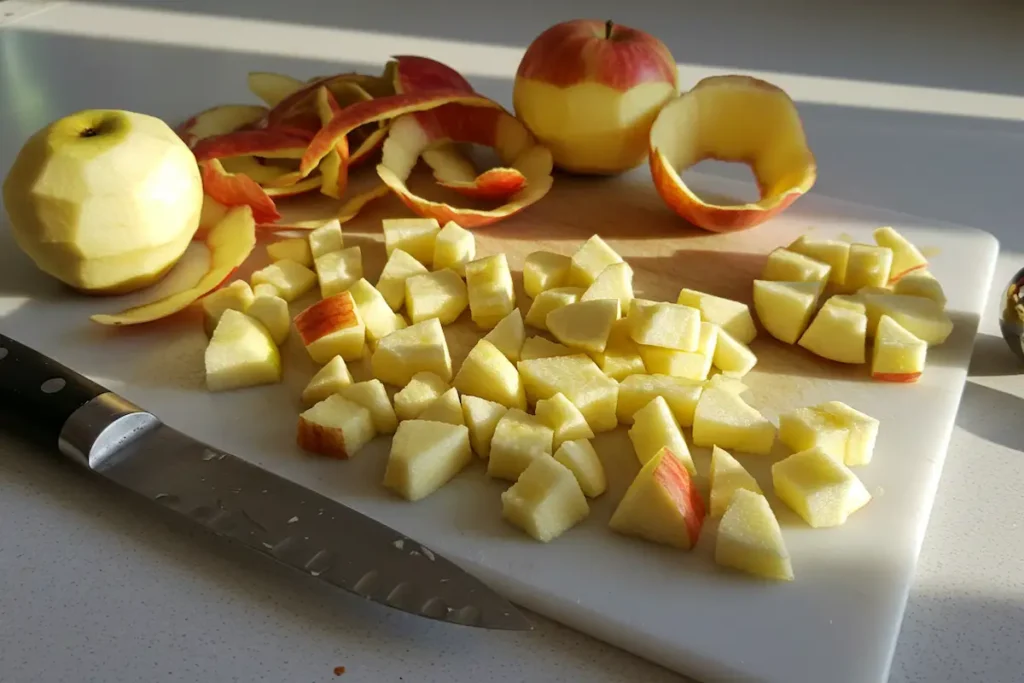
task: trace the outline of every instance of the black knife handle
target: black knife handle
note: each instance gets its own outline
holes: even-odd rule
[[[80,408],[109,390],[52,359],[0,333],[0,416],[7,428],[15,430],[20,436],[40,441],[45,445],[56,448],[63,428],[69,417]]]

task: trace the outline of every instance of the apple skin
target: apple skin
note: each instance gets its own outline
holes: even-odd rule
[[[528,48],[519,66],[515,80],[513,98],[516,113],[541,143],[551,149],[557,168],[576,173],[610,175],[626,171],[642,163],[648,153],[646,137],[655,118],[663,105],[678,94],[677,66],[669,50],[661,41],[639,30],[604,21],[580,19],[557,24],[540,34]]]
[[[163,276],[181,257],[199,226],[203,200],[202,180],[194,156],[185,142],[164,121],[148,115],[118,110],[85,110],[57,120],[33,135],[22,147],[3,185],[3,199],[15,240],[41,270],[80,291],[98,294],[119,294],[145,287]]]

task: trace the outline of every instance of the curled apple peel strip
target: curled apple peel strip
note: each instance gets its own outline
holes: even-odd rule
[[[816,179],[816,162],[807,142],[799,115],[793,102],[783,90],[767,82],[747,76],[730,75],[705,78],[692,89],[667,104],[659,113],[650,131],[650,167],[657,191],[669,207],[692,224],[711,232],[728,232],[756,226],[783,211],[813,186]],[[730,205],[705,202],[689,189],[680,176],[683,171],[706,159],[748,164],[756,177],[761,197],[758,202]]]
[[[520,211],[545,196],[552,186],[552,156],[548,149],[539,145],[521,122],[502,109],[484,109],[452,103],[431,110],[428,116],[403,116],[393,121],[377,171],[381,179],[408,207],[420,216],[436,218],[441,224],[453,220],[463,227],[471,228],[484,226]],[[441,144],[463,142],[493,147],[501,160],[523,178],[525,186],[508,198],[508,202],[494,209],[485,210],[456,207],[424,198],[412,192],[406,183],[418,159],[425,153]]]
[[[277,221],[280,217],[273,200],[262,186],[250,177],[241,173],[234,174],[226,171],[219,159],[210,159],[199,164],[205,194],[225,207],[250,206],[257,223],[271,223]]]

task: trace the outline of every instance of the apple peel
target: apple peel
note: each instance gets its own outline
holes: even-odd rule
[[[526,177],[516,168],[491,168],[478,175],[471,161],[467,158],[453,145],[442,146],[424,151],[421,158],[432,170],[437,184],[472,198],[500,200],[514,195],[526,186]]]
[[[219,105],[198,113],[194,115],[176,127],[175,131],[190,148],[201,140],[226,134],[255,124],[263,119],[269,111],[266,107],[257,105]]]
[[[712,232],[728,232],[756,226],[783,211],[814,186],[817,171],[815,159],[809,147],[796,106],[784,91],[773,84],[747,76],[728,75],[703,78],[694,88],[668,103],[659,113],[651,129],[649,139],[651,172],[659,195],[672,210],[694,225]],[[679,174],[701,161],[709,159],[748,164],[757,179],[761,200],[752,203],[730,205],[706,203],[686,186]]]
[[[306,86],[304,82],[288,75],[270,72],[250,72],[247,77],[247,84],[251,92],[270,107],[274,107],[290,95]]]
[[[379,177],[408,207],[420,216],[434,218],[443,224],[451,220],[468,229],[484,226],[516,213],[544,197],[552,186],[552,156],[548,149],[538,144],[522,123],[501,108],[486,109],[453,102],[429,111],[429,116],[403,116],[392,122],[390,133],[384,145],[382,160],[377,169]],[[413,193],[406,183],[418,159],[429,150],[445,143],[471,143],[494,148],[502,162],[522,176],[525,185],[501,206],[490,210],[463,208],[429,200]],[[503,169],[493,177],[503,177]]]
[[[206,233],[204,241],[209,251],[209,267],[200,280],[187,288],[151,302],[134,307],[113,315],[99,314],[91,316],[91,320],[102,325],[125,326],[151,322],[178,313],[218,287],[248,258],[256,244],[256,223],[251,209],[245,205],[233,209]]]
[[[342,137],[335,146],[321,161],[319,166],[322,180],[320,187],[321,193],[332,198],[339,199],[343,196],[348,184],[349,146],[347,137]],[[326,125],[342,109],[334,95],[327,87],[321,86],[317,92],[317,112],[322,124]]]
[[[220,204],[227,207],[247,206],[251,207],[256,223],[272,223],[281,218],[272,198],[262,186],[244,173],[229,173],[218,159],[210,159],[199,164],[205,194]]]
[[[284,129],[266,128],[262,129],[238,130],[198,141],[193,147],[193,151],[198,161],[244,156],[256,156],[264,158],[279,158],[296,159],[301,158],[312,136],[305,135],[298,129],[290,128]]]

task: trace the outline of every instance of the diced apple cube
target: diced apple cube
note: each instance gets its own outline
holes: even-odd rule
[[[849,431],[842,420],[830,414],[813,407],[803,407],[780,415],[778,436],[780,441],[795,452],[818,448],[840,461],[844,461],[849,435]]]
[[[449,268],[462,275],[465,273],[465,264],[475,259],[476,248],[474,235],[453,221],[449,221],[437,234],[435,240],[432,267],[437,270]]]
[[[617,413],[617,420],[623,424],[633,424],[635,413],[659,395],[665,399],[676,419],[682,427],[692,427],[695,410],[703,389],[703,383],[696,381],[664,375],[638,374],[626,377],[619,385]]]
[[[893,289],[893,294],[923,297],[934,301],[941,306],[946,306],[947,298],[940,283],[931,272],[926,269],[917,269],[903,276],[897,281]]]
[[[312,405],[321,401],[336,393],[340,393],[342,388],[353,383],[351,374],[342,356],[336,356],[322,367],[313,377],[302,392],[301,399],[305,405]]]
[[[554,455],[555,460],[565,466],[572,472],[585,495],[591,498],[597,497],[604,493],[607,487],[606,475],[602,464],[591,442],[585,438],[563,442],[557,449]]]
[[[550,398],[537,401],[535,408],[535,417],[553,430],[553,447],[556,451],[563,442],[579,439],[589,439],[594,437],[594,433],[577,407],[562,394],[558,393]]]
[[[400,423],[394,436],[383,480],[384,486],[392,490],[405,499],[415,501],[426,497],[448,482],[472,461],[468,430],[465,426],[422,420],[410,420]]]
[[[480,457],[486,460],[489,456],[491,441],[497,424],[509,409],[501,404],[478,397],[469,395],[461,395],[464,422],[469,429],[470,439],[472,450]]]
[[[892,256],[889,279],[893,281],[898,281],[912,271],[919,269],[926,268],[928,264],[927,260],[917,247],[892,227],[887,226],[876,229],[873,234],[876,244],[881,247],[891,250]]]
[[[429,421],[441,422],[456,425],[464,425],[464,419],[458,391],[454,388],[450,388],[434,401],[419,415],[418,419]]]
[[[714,517],[723,516],[737,491],[746,490],[760,494],[762,490],[755,480],[732,455],[717,446],[713,446],[710,471],[710,515]]]
[[[277,288],[268,283],[262,283],[257,285],[252,286],[252,290],[254,297],[267,296],[279,296],[279,292]]]
[[[382,271],[376,287],[393,311],[397,311],[404,305],[406,292],[405,281],[410,277],[429,272],[426,267],[412,256],[401,249],[396,249],[390,252],[389,257]]]
[[[230,309],[246,314],[254,299],[254,294],[249,284],[243,280],[236,280],[204,297],[201,301],[204,314],[204,327],[208,335],[212,335],[224,311]]]
[[[482,338],[470,351],[460,368],[453,383],[460,393],[478,396],[501,404],[511,408],[525,409],[527,404],[523,384],[516,367],[492,344]]]
[[[784,542],[779,524],[766,498],[758,492],[742,489],[737,491],[729,507],[725,512],[719,525],[716,539],[715,560],[718,564],[764,578],[776,580],[791,581],[794,577],[790,556]]]
[[[701,317],[698,309],[683,305],[659,302],[647,303],[635,300],[628,313],[631,337],[637,344],[691,352],[697,350],[699,345]]]
[[[543,291],[537,294],[527,312],[525,323],[537,329],[547,330],[547,318],[550,313],[560,308],[574,304],[578,302],[584,290],[574,287],[560,287]]]
[[[451,268],[412,276],[405,280],[405,303],[411,322],[416,323],[431,318],[438,318],[443,325],[453,323],[465,309],[468,304],[466,285],[458,274]]]
[[[872,378],[881,381],[906,383],[918,381],[924,369],[928,347],[927,343],[912,334],[887,315],[882,315],[875,336],[872,360]]]
[[[543,251],[535,251],[526,257],[523,268],[523,274],[524,288],[527,295],[532,298],[537,297],[541,292],[556,288],[563,287],[567,281],[571,264],[570,258],[561,254]]]
[[[626,262],[610,264],[602,271],[591,285],[584,292],[580,299],[581,302],[594,300],[617,299],[620,304],[620,311],[625,312],[630,309],[630,305],[634,297],[632,284],[633,276],[633,270]]]
[[[371,357],[371,366],[374,376],[384,382],[397,386],[405,386],[417,372],[432,372],[446,381],[450,381],[452,376],[452,363],[444,333],[439,320],[433,318],[396,331],[380,340]]]
[[[446,381],[432,372],[426,371],[416,373],[402,389],[394,395],[394,409],[399,420],[406,420],[415,419],[443,394],[448,390],[449,386]]]
[[[770,281],[795,282],[824,282],[829,279],[831,268],[828,264],[789,250],[785,248],[777,248],[770,253],[760,279]]]
[[[619,318],[620,304],[618,299],[598,299],[600,300],[582,301],[558,308],[549,313],[546,320],[546,328],[557,340],[567,346],[589,352],[599,353],[604,350],[614,322]]]
[[[354,246],[334,252],[329,252],[316,257],[314,264],[320,285],[321,297],[325,298],[349,289],[352,284],[363,277],[363,270],[361,250],[359,246]]]
[[[570,271],[568,277],[568,284],[574,286],[585,288],[589,287],[608,266],[617,263],[624,263],[623,258],[616,252],[602,239],[598,235],[593,235],[577,249],[571,258]]]
[[[550,542],[586,518],[589,513],[589,507],[583,492],[573,473],[565,466],[549,456],[534,459],[513,486],[501,495],[504,518],[540,542]]]
[[[520,353],[520,360],[529,360],[552,357],[577,355],[579,352],[563,345],[538,336],[533,336],[526,339]]]
[[[514,309],[482,338],[495,346],[498,350],[502,352],[509,361],[515,362],[520,359],[520,355],[525,339],[525,330],[523,318],[519,309]]]
[[[700,332],[697,350],[689,352],[673,349],[639,345],[639,351],[647,371],[652,374],[662,374],[696,380],[705,380],[711,368],[718,339],[718,327],[712,323],[701,322],[699,328]]]
[[[953,322],[940,304],[928,298],[894,294],[865,293],[860,294],[867,308],[869,336],[874,336],[882,315],[887,315],[909,332],[930,345],[937,345],[943,343],[953,331]]]
[[[309,243],[311,255],[314,259],[317,257],[327,253],[338,251],[344,248],[342,229],[339,221],[335,219],[328,222],[310,232],[308,241]]]
[[[297,432],[297,445],[305,451],[338,458],[347,459],[353,456],[376,436],[372,417],[368,409],[337,394],[333,394],[300,414]]]
[[[612,324],[604,352],[592,352],[588,354],[607,376],[618,381],[634,374],[643,374],[647,372],[643,359],[640,354],[639,346],[631,339],[628,320],[621,317]]]
[[[749,388],[743,382],[736,378],[719,373],[712,376],[702,383],[705,388],[719,388],[740,395],[744,394]]]
[[[482,329],[491,329],[516,307],[516,301],[513,282],[506,257],[504,253],[475,260],[466,264],[466,281],[472,320]]]
[[[848,467],[821,449],[816,448],[794,454],[775,464],[771,467],[774,490],[777,496],[812,527],[817,528],[840,526],[845,523],[850,515],[864,506],[871,500],[871,496],[863,484]]]
[[[490,444],[487,473],[491,477],[516,481],[531,463],[538,458],[552,455],[553,431],[533,417],[518,409],[510,409],[501,418],[496,425]]]
[[[360,278],[350,286],[348,290],[365,325],[367,340],[374,342],[379,340],[398,329],[398,318],[380,292],[364,278]]]
[[[667,449],[682,462],[691,475],[696,475],[696,469],[685,441],[679,424],[665,399],[657,395],[653,400],[634,414],[634,422],[628,433],[641,467],[663,449]]]
[[[714,366],[718,368],[722,373],[734,377],[741,377],[747,374],[757,364],[757,358],[750,348],[728,333],[724,328],[719,329],[712,362]]]
[[[841,240],[823,239],[810,239],[805,236],[801,236],[789,246],[788,250],[830,265],[829,282],[835,285],[842,286],[845,282],[850,250],[850,243]]]
[[[338,393],[343,397],[369,410],[376,431],[381,434],[391,434],[395,432],[398,422],[396,415],[383,383],[378,378],[341,387]]]
[[[262,324],[267,330],[274,342],[279,346],[285,342],[289,334],[291,326],[291,318],[287,302],[279,296],[273,295],[267,296],[261,294],[254,299],[247,311],[248,315]]]
[[[755,280],[753,284],[753,295],[755,310],[764,328],[775,338],[789,344],[795,344],[808,325],[822,290],[822,282],[785,282],[762,280]]]
[[[529,401],[534,402],[552,397],[558,393],[564,394],[582,413],[593,431],[599,433],[613,429],[617,426],[616,409],[619,384],[607,377],[586,355],[574,355],[519,361],[518,367]]]
[[[799,340],[800,346],[823,358],[842,363],[860,364],[865,362],[866,331],[868,322],[866,313],[854,310],[847,306],[833,304],[829,298],[816,315]]]
[[[705,518],[705,504],[682,461],[667,449],[663,449],[642,467],[613,514],[609,526],[616,532],[642,538],[652,542],[689,550],[696,544]]]
[[[846,446],[846,453],[843,461],[849,467],[865,465],[871,461],[879,428],[879,420],[869,416],[839,401],[830,401],[817,406],[816,409],[828,414],[839,421],[849,432],[849,436]]]
[[[228,309],[223,312],[205,351],[204,362],[207,389],[213,392],[280,382],[282,376],[279,352],[268,332],[261,324],[245,314],[233,309]]]
[[[270,284],[278,290],[278,295],[286,301],[291,302],[311,290],[316,284],[317,278],[314,272],[294,261],[283,259],[253,273],[251,278],[253,285]]]
[[[318,363],[325,364],[335,356],[340,355],[348,361],[360,359],[363,355],[365,347],[365,326],[360,318],[350,293],[346,291],[317,302],[297,315],[294,320],[295,326],[311,358]]]
[[[676,303],[685,306],[699,310],[702,320],[717,325],[743,344],[749,344],[755,339],[757,332],[748,306],[744,303],[685,288],[679,292]]]
[[[402,250],[427,267],[432,265],[436,241],[440,228],[438,220],[430,218],[403,218],[401,219],[385,219],[382,223],[386,252],[389,257],[397,250]]]
[[[755,454],[767,454],[771,451],[776,431],[775,426],[755,409],[747,404],[740,395],[721,388],[706,388],[701,395],[694,414],[692,436],[694,445],[706,447],[716,445],[722,448]]]
[[[286,259],[294,261],[306,267],[313,266],[313,258],[310,246],[309,240],[300,237],[281,240],[267,245],[266,250],[271,261],[278,261]]]
[[[850,248],[850,253],[845,284],[844,288],[848,291],[856,291],[864,287],[884,287],[889,281],[893,258],[893,253],[891,249],[874,245],[852,244]]]

